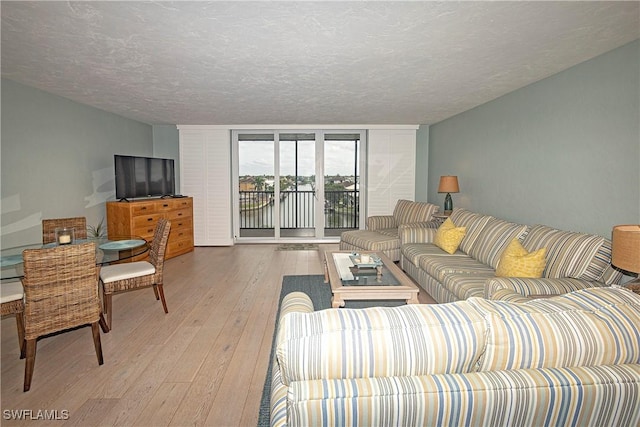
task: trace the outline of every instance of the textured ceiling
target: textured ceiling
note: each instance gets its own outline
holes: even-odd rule
[[[640,2],[193,2],[1,2],[1,64],[3,77],[130,118],[153,124],[431,124],[469,109],[634,40],[640,37]]]

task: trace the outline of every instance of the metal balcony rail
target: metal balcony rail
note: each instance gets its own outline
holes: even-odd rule
[[[280,229],[286,229],[315,228],[315,208],[316,204],[315,191],[281,191],[280,196]],[[275,193],[271,191],[239,191],[240,213],[240,229],[269,229],[274,228],[274,213]],[[326,191],[324,211],[326,229],[357,229],[359,225],[358,216],[358,205],[359,191],[355,190],[343,191]]]
[[[359,229],[359,191],[355,190],[343,191],[325,191],[325,228],[330,229]]]

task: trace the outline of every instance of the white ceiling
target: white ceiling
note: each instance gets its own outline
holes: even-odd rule
[[[432,124],[640,38],[640,2],[437,2],[433,1],[389,2],[338,1],[330,2],[15,2],[1,1],[1,69],[5,78],[133,119],[152,124]]]

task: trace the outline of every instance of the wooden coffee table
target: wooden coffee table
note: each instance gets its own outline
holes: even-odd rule
[[[341,278],[340,267],[336,265],[336,259],[339,264],[346,263],[353,251],[325,251],[325,283],[330,282],[332,293],[332,308],[344,307],[346,300],[404,300],[409,304],[419,304],[418,297],[419,289],[407,275],[392,261],[381,252],[362,251],[357,254],[373,255],[379,258],[383,264],[379,272],[374,269],[361,269],[353,272],[353,280]],[[343,276],[346,273],[343,266]]]

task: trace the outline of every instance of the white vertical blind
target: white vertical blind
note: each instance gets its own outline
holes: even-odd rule
[[[368,135],[368,184],[367,188],[368,206],[367,216],[392,214],[397,201],[401,199],[415,200],[415,167],[416,145],[416,131],[412,129],[370,129]]]
[[[184,194],[194,198],[194,245],[199,246],[228,246],[233,245],[232,231],[231,186],[231,171],[230,129],[220,128],[209,128],[205,126],[178,126],[179,131],[181,187]]]

